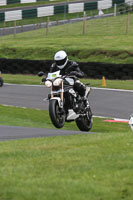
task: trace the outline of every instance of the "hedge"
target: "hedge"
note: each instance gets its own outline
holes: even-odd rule
[[[133,64],[120,64],[102,63],[92,62],[82,63],[80,62],[78,63],[81,70],[85,73],[85,77],[92,78],[101,79],[103,75],[104,76],[108,79],[115,79],[128,80],[133,79]],[[0,71],[2,71],[2,73],[20,74],[36,74],[40,71],[44,71],[47,74],[53,61],[49,60],[44,61],[42,60],[33,60],[13,59],[6,59],[2,58],[4,59],[0,59]]]

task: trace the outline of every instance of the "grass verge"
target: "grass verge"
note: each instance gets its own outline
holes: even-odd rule
[[[29,108],[23,108],[11,106],[4,106],[0,105],[0,113],[1,111],[0,120],[0,125],[20,126],[27,127],[46,128],[54,128],[50,120],[48,111],[46,110],[37,110]],[[114,131],[118,132],[122,131],[127,132],[131,130],[127,124],[116,123],[115,122],[113,127],[111,123],[104,122],[104,119],[94,118],[94,125],[92,131],[95,132],[112,132]],[[68,130],[79,130],[74,122],[71,123],[66,123],[63,129]]]
[[[8,83],[23,84],[30,84],[37,85],[41,83],[41,78],[40,78],[36,75],[37,76],[33,75],[23,75],[19,74],[15,75],[9,74],[3,74],[2,77],[3,75],[4,82]],[[106,87],[109,88],[120,89],[133,90],[133,80],[106,80]],[[80,80],[84,83],[90,83],[90,86],[93,87],[102,87],[102,80],[94,79],[82,79]]]
[[[31,200],[61,200],[59,199],[66,200],[84,200],[88,199],[95,200],[101,199],[116,200],[126,199],[127,200],[132,200],[133,196],[132,185],[133,187],[132,152],[132,148],[133,138],[131,134],[120,132],[122,133],[111,133],[80,135],[69,136],[61,137],[63,136],[56,137],[36,139],[12,141],[8,142],[0,142],[0,159],[1,163],[0,168],[0,199]]]

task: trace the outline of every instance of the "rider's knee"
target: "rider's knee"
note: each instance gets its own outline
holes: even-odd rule
[[[86,88],[84,84],[79,81],[76,81],[74,85],[74,90],[78,92],[81,97],[82,95],[82,98],[85,94]]]

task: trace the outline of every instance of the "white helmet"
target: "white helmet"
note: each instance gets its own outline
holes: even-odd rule
[[[54,59],[56,63],[56,65],[57,65],[59,69],[63,69],[66,65],[68,61],[68,59],[67,55],[65,51],[61,50],[62,51],[59,51],[55,54]]]

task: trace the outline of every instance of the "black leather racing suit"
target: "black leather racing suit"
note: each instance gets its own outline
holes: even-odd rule
[[[50,68],[50,71],[51,73],[56,71],[60,70],[60,74],[63,75],[74,75],[79,78],[81,78],[85,75],[84,74],[80,69],[79,66],[76,62],[68,60],[67,64],[63,69],[59,69],[57,65],[55,64],[57,63],[53,63]],[[79,82],[80,81],[75,81],[74,88],[74,90],[78,92],[80,96],[84,97],[83,96],[85,95],[85,91],[86,89],[83,83]]]

